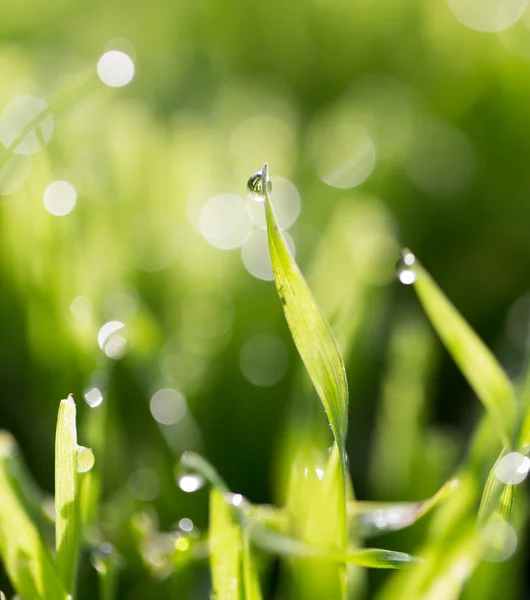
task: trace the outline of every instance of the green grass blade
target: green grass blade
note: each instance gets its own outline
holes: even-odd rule
[[[21,504],[12,480],[9,474],[9,459],[15,448],[14,441],[3,436],[0,451],[0,551],[3,565],[8,574],[11,581],[17,592],[22,598],[34,600],[65,600],[66,593],[58,576],[51,555],[42,540],[36,528],[29,519]]]
[[[233,522],[231,507],[226,501],[222,492],[214,486],[210,493],[210,560],[213,590],[216,600],[241,600],[241,551],[242,541],[240,527]]]
[[[490,471],[483,491],[478,514],[478,522],[483,524],[491,515],[497,506],[503,485],[497,476],[496,471],[498,463],[505,454],[504,448]]]
[[[516,403],[514,390],[505,373],[490,351],[444,294],[428,273],[415,259],[413,270],[417,275],[414,285],[419,298],[432,324],[449,352],[495,423],[501,440],[504,445],[510,446],[516,420]]]
[[[61,579],[67,590],[72,593],[74,589],[80,540],[79,487],[77,468],[77,458],[76,406],[73,399],[70,395],[66,400],[61,401],[59,409],[56,434],[55,479],[56,533],[56,556],[58,572]]]
[[[266,185],[264,185],[266,214],[270,256],[276,284],[290,330],[296,346],[311,379],[323,404],[339,448],[343,453],[347,429],[348,399],[347,382],[343,360],[335,338],[327,321],[317,304],[298,266],[292,257],[280,230],[269,198]],[[268,178],[266,165],[263,174],[264,179]]]
[[[437,493],[427,500],[416,502],[352,502],[348,504],[348,516],[356,522],[358,532],[361,537],[367,537],[393,531],[399,531],[414,524],[432,510],[439,504],[451,496],[459,484],[459,480],[453,479],[445,483]]]
[[[245,600],[262,600],[262,596],[257,569],[252,553],[249,537],[244,534],[242,540],[242,554],[241,554],[243,578],[245,593]]]
[[[405,553],[381,549],[368,548],[345,552],[330,552],[304,542],[271,530],[262,525],[256,525],[249,526],[249,533],[254,544],[266,551],[285,556],[321,559],[335,563],[348,563],[371,568],[400,568],[419,559]]]
[[[226,484],[219,474],[210,462],[200,455],[192,451],[188,451],[182,454],[180,461],[181,466],[193,473],[199,475],[204,479],[224,493],[229,493],[229,490]]]

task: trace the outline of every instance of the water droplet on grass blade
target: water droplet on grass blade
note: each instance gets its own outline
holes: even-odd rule
[[[527,476],[530,469],[530,458],[521,454],[518,452],[510,452],[500,459],[495,468],[495,473],[498,479],[503,483],[509,485],[513,485],[521,483]]]
[[[115,559],[115,551],[113,546],[109,543],[102,543],[91,553],[90,560],[93,567],[101,574],[107,574],[111,566],[111,564]]]
[[[415,263],[416,259],[414,255],[411,251],[407,249],[403,249],[401,253],[402,255],[401,259],[397,262],[396,267],[397,275],[400,282],[406,285],[410,285],[414,283],[417,278],[417,274],[414,268]]]
[[[176,475],[177,482],[181,490],[187,493],[195,492],[199,490],[203,487],[205,482],[203,477],[191,469],[183,465],[179,464],[177,467],[177,477]]]
[[[94,455],[91,449],[83,446],[78,446],[76,455],[77,471],[79,473],[84,473],[89,471],[93,468],[95,461]]]
[[[262,202],[265,200],[265,195],[263,181],[263,172],[260,170],[253,174],[249,179],[247,183],[247,190],[251,198],[254,200]],[[272,184],[271,180],[267,176],[266,188],[269,195],[271,194],[272,190]]]

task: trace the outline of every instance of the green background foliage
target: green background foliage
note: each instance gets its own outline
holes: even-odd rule
[[[85,491],[95,527],[88,534],[92,547],[111,541],[120,557],[117,565],[118,598],[208,598],[210,582],[202,542],[169,565],[158,559],[157,531],[169,531],[186,517],[204,534],[208,523],[208,492],[185,493],[177,486],[179,457],[184,450],[198,451],[210,460],[230,489],[255,502],[301,507],[314,482],[293,491],[292,469],[302,481],[305,464],[325,465],[332,440],[322,407],[307,378],[288,329],[273,281],[256,280],[244,267],[240,249],[223,250],[210,246],[197,229],[201,206],[212,195],[229,192],[246,198],[246,180],[268,160],[272,178],[283,176],[297,185],[303,207],[290,232],[296,246],[296,258],[335,334],[344,357],[349,384],[348,466],[358,500],[413,501],[431,497],[455,472],[467,475],[453,507],[431,524],[377,538],[377,547],[415,553],[422,546],[430,564],[441,565],[467,553],[468,538],[450,539],[450,523],[460,524],[457,507],[477,506],[487,474],[499,454],[497,434],[485,425],[472,434],[484,411],[437,338],[412,290],[397,282],[393,270],[402,244],[410,247],[514,380],[526,364],[530,259],[530,170],[530,16],[500,34],[475,32],[458,21],[444,0],[297,0],[256,3],[241,0],[145,3],[2,0],[0,7],[0,111],[16,96],[32,94],[47,101],[56,126],[49,142],[15,169],[19,175],[30,163],[32,173],[21,188],[0,198],[0,427],[13,433],[44,504],[54,490],[54,432],[59,401],[72,393],[77,402],[79,441],[93,449],[97,462]],[[265,333],[284,345],[288,359],[286,374],[271,386],[254,385],[241,373],[241,350],[248,341]],[[524,548],[521,535],[517,556],[501,566],[480,565],[463,593],[474,598],[521,598]],[[127,87],[112,90],[95,77],[97,60],[108,49],[124,50],[135,60],[135,77]],[[174,425],[159,425],[150,412],[150,398],[161,388],[176,388],[186,398],[187,414]],[[336,187],[341,168],[367,168],[362,161],[347,163],[355,136],[371,140],[376,153],[372,171],[355,187]],[[63,218],[47,213],[42,200],[47,185],[58,178],[71,181],[78,193],[76,209]],[[401,581],[389,572],[351,572],[360,597],[395,597]],[[99,327],[112,320],[124,321],[127,345],[123,359],[110,360],[98,345]],[[84,553],[79,566],[80,600],[107,589]],[[296,597],[296,583],[266,561],[264,599],[281,587],[285,598]],[[94,386],[103,391],[103,404],[91,410],[82,398]],[[79,319],[70,307],[80,295],[90,300]],[[48,542],[53,528],[46,521],[40,528]],[[0,572],[0,589],[11,592],[6,576]],[[259,372],[270,353],[251,362]],[[11,159],[0,147],[0,165]],[[458,595],[459,587],[450,580],[447,589]],[[0,170],[0,195],[7,183]],[[430,544],[439,532],[443,546]]]

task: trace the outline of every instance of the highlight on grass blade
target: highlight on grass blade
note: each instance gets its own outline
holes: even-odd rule
[[[323,404],[341,454],[343,454],[347,429],[348,403],[348,389],[343,359],[329,324],[317,304],[298,266],[292,257],[278,225],[269,194],[269,184],[268,165],[264,164],[262,175],[262,191],[265,205],[270,256],[276,285],[293,339],[315,388]]]
[[[517,416],[515,394],[513,388],[504,371],[490,351],[457,310],[412,253],[408,250],[404,250],[398,266],[398,277],[402,283],[413,284],[420,300],[432,324],[449,352],[490,415],[497,428],[501,442],[506,446],[511,446]]]
[[[62,400],[59,407],[56,434],[55,459],[55,501],[56,523],[56,557],[58,573],[68,592],[72,593],[75,587],[76,572],[81,538],[80,474],[90,470],[94,462],[93,453],[88,449],[77,445],[76,414],[76,405],[71,395],[66,400]]]
[[[9,463],[16,450],[16,445],[12,437],[8,433],[0,432],[0,554],[3,565],[17,593],[23,598],[39,600],[65,600],[66,592],[59,578],[52,558],[39,533],[23,509],[22,504],[10,475]]]
[[[416,502],[361,502],[355,501],[348,504],[348,516],[354,520],[358,534],[362,537],[368,537],[378,535],[392,531],[397,531],[409,527],[426,515],[439,504],[451,496],[459,484],[459,479],[453,479],[444,484],[436,494],[427,500]]]
[[[418,558],[406,553],[392,551],[383,549],[367,548],[343,552],[334,552],[317,547],[277,532],[259,524],[249,525],[249,535],[255,545],[266,551],[285,556],[321,559],[334,563],[348,563],[371,568],[389,568],[396,569],[418,561]]]

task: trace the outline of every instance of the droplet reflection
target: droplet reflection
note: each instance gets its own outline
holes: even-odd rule
[[[204,479],[197,475],[187,474],[179,476],[178,483],[181,490],[187,493],[191,493],[197,491],[202,488],[204,484]]]
[[[406,285],[410,285],[416,282],[417,277],[417,273],[414,268],[414,265],[416,261],[414,254],[407,249],[402,250],[402,257],[398,262],[396,266],[397,275],[400,282]]]
[[[77,199],[77,193],[72,184],[66,181],[55,181],[49,184],[44,193],[43,202],[46,209],[49,213],[55,216],[66,216],[74,209]]]
[[[270,198],[280,229],[287,229],[293,225],[299,217],[301,208],[301,202],[299,192],[293,183],[281,177],[275,177],[274,186],[274,192]],[[250,211],[254,224],[261,229],[266,229],[267,225],[266,222],[265,207],[263,202],[252,202],[250,205]]]
[[[97,64],[97,72],[100,79],[103,83],[110,87],[122,87],[128,84],[133,79],[135,70],[134,64],[131,58],[123,52],[115,50],[104,53]]]
[[[263,181],[263,175],[262,171],[258,171],[249,178],[247,185],[247,190],[251,198],[259,202],[263,202],[265,199],[265,191]],[[272,183],[270,178],[268,178],[266,184],[266,189],[269,196],[272,191]]]
[[[78,446],[76,454],[76,458],[77,470],[78,473],[85,473],[89,471],[93,468],[95,461],[94,455],[92,450],[83,446]]]
[[[518,452],[510,452],[500,459],[496,465],[495,470],[496,477],[503,483],[509,485],[515,485],[521,483],[527,476],[530,469],[530,458],[527,457]]]
[[[98,344],[108,357],[112,359],[119,359],[125,354],[127,343],[126,338],[118,332],[124,332],[124,324],[119,321],[110,321],[103,325],[99,331],[98,336]]]
[[[92,408],[98,407],[102,404],[103,400],[103,395],[100,389],[96,388],[92,388],[85,392],[84,397],[87,404]]]

